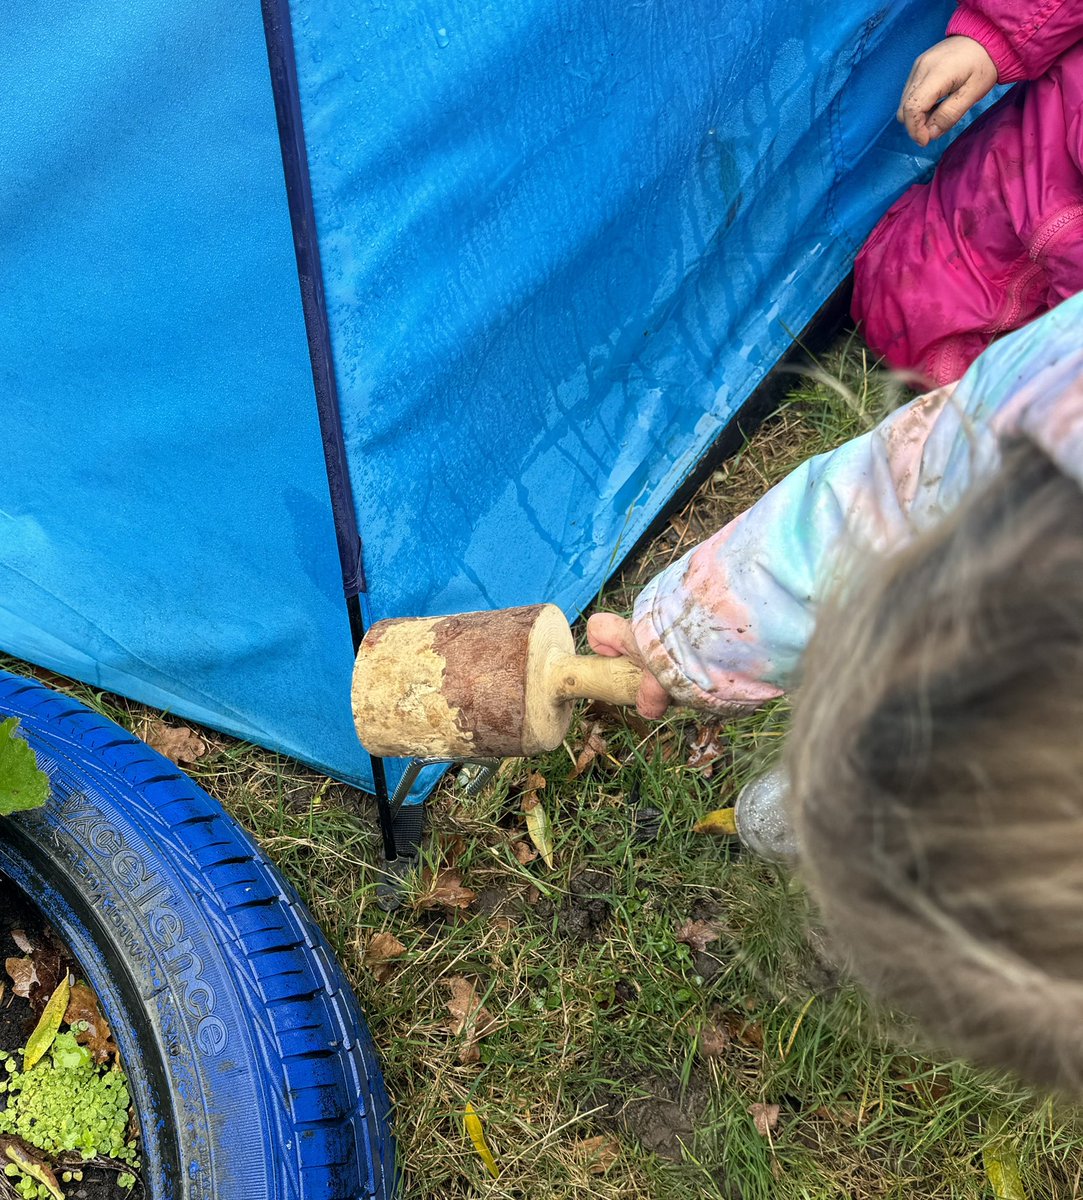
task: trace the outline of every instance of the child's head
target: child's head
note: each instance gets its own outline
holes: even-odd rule
[[[787,752],[796,825],[807,879],[836,941],[851,957],[853,970],[876,995],[913,1015],[943,1044],[986,1064],[1004,1066],[1043,1086],[1083,1091],[1083,491],[1030,444],[1011,447],[995,480],[975,493],[934,531],[861,575],[820,617],[807,656]]]

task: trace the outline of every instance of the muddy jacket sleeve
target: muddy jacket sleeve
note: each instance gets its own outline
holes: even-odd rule
[[[817,602],[845,569],[849,556],[890,551],[943,518],[973,482],[995,471],[1004,439],[1025,436],[1038,444],[1064,470],[1083,483],[1083,345],[1077,333],[1083,322],[1083,293],[985,351],[959,384],[936,390],[896,411],[870,432],[798,467],[755,505],[652,580],[638,597],[633,620],[635,637],[650,669],[678,702],[725,710],[754,706],[779,694],[794,680],[800,657],[811,633]]]
[[[958,6],[947,28],[948,35],[964,35],[978,41],[988,52],[997,68],[1000,84],[1036,78],[1043,74],[1057,58],[1083,37],[1083,6],[1076,0],[969,0]]]

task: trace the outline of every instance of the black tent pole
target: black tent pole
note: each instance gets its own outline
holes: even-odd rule
[[[376,802],[381,833],[383,839],[385,859],[389,862],[395,861],[398,856],[395,834],[394,817],[391,806],[383,758],[370,756]],[[355,656],[365,633],[363,615],[359,596],[346,598]]]
[[[344,442],[324,294],[317,230],[306,151],[288,0],[261,0],[273,94],[309,352],[351,637],[355,656],[365,632],[360,593],[366,590],[362,559],[362,549]],[[383,760],[371,757],[373,780],[385,856],[390,863],[398,857],[394,825]]]

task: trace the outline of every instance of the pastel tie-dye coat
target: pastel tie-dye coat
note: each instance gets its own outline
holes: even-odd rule
[[[793,682],[815,619],[817,602],[835,582],[851,553],[887,553],[933,525],[973,485],[997,469],[1002,444],[1015,437],[1030,438],[1083,487],[1083,297],[1081,293],[984,352],[959,383],[939,388],[897,410],[872,431],[801,465],[745,512],[653,579],[640,594],[634,613],[634,635],[651,669],[677,702],[727,710],[754,706],[781,694]]]

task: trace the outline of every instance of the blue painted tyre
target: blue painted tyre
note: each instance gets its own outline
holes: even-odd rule
[[[126,1065],[143,1135],[143,1175],[149,1200],[354,1200],[395,1195],[395,1171],[388,1102],[374,1050],[350,987],[324,938],[292,889],[221,806],[169,762],[115,724],[34,682],[0,671],[0,719],[15,715],[53,785],[47,806],[0,823],[0,869],[32,898],[77,955],[109,1018]]]

